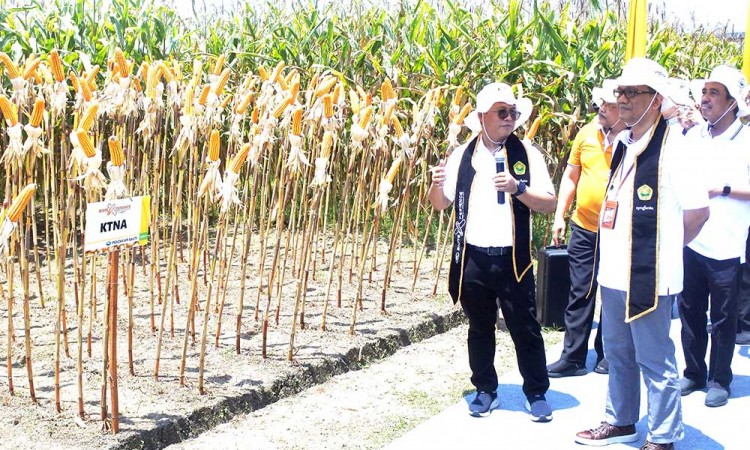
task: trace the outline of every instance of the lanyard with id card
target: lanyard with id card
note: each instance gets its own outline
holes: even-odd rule
[[[602,212],[601,227],[607,229],[614,229],[616,217],[617,217],[618,204],[617,200],[613,200],[605,199],[603,210]],[[619,185],[615,193],[614,198],[617,198],[622,187],[635,166],[635,161],[630,167],[626,173],[622,175],[624,165],[620,165],[620,170]],[[614,187],[614,183],[610,185],[610,192]]]

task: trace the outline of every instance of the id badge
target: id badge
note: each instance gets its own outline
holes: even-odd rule
[[[614,229],[618,205],[617,201],[609,200],[604,202],[604,206],[601,224],[601,228]]]

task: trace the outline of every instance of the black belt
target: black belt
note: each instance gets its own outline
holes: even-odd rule
[[[466,248],[473,251],[491,256],[496,256],[511,255],[513,247],[512,246],[496,247],[481,247],[466,243]]]

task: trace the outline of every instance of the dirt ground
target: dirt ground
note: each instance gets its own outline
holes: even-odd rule
[[[254,320],[257,294],[257,255],[248,271],[240,354],[236,355],[234,326],[240,287],[238,257],[234,261],[226,297],[218,348],[213,344],[218,315],[210,308],[205,366],[205,396],[198,393],[198,371],[203,312],[196,316],[197,341],[189,340],[185,387],[179,384],[179,371],[190,286],[182,264],[178,282],[181,303],[174,305],[174,337],[170,332],[170,317],[166,319],[158,381],[153,378],[158,333],[150,331],[150,271],[137,266],[134,294],[133,375],[128,372],[127,352],[128,304],[122,285],[119,294],[118,352],[120,432],[117,436],[102,430],[101,410],[103,310],[104,304],[104,257],[100,261],[96,291],[97,318],[93,323],[91,355],[87,354],[86,336],[91,317],[87,290],[83,326],[83,364],[85,420],[77,419],[77,322],[71,275],[68,279],[66,307],[70,356],[61,356],[61,414],[54,410],[54,325],[57,306],[53,282],[42,265],[46,304],[43,309],[36,293],[30,298],[32,363],[38,405],[31,402],[24,355],[23,299],[17,279],[14,288],[13,323],[16,337],[12,347],[14,395],[9,395],[7,370],[0,375],[0,440],[9,448],[159,448],[224,422],[243,412],[253,411],[340,374],[369,364],[407,345],[459,325],[463,317],[444,291],[447,266],[443,268],[437,296],[432,294],[436,279],[432,252],[423,261],[415,288],[412,292],[413,252],[402,249],[386,299],[387,315],[379,311],[387,243],[379,243],[378,262],[370,283],[367,270],[363,287],[363,310],[358,312],[354,336],[348,335],[357,284],[355,276],[350,284],[345,271],[341,308],[336,306],[335,283],[328,312],[327,331],[320,330],[329,264],[318,264],[308,287],[304,330],[297,327],[293,362],[287,360],[297,281],[289,263],[285,276],[279,325],[271,322],[268,335],[268,357],[264,360],[261,353],[261,322]],[[7,355],[7,326],[0,327],[0,354]],[[208,288],[199,272],[199,299],[204,303]],[[0,273],[6,295],[10,295],[6,272]],[[7,307],[0,314],[0,324],[8,323]],[[32,272],[31,291],[36,292],[35,276]],[[158,328],[161,307],[157,305],[156,322]],[[265,287],[260,309],[265,310]]]

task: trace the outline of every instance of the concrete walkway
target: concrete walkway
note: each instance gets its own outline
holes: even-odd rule
[[[468,416],[467,404],[473,399],[473,393],[385,447],[390,450],[436,449],[494,449],[562,450],[590,448],[574,443],[575,432],[595,427],[603,420],[608,376],[593,373],[593,350],[589,350],[589,374],[579,377],[552,379],[547,398],[554,411],[554,419],[548,423],[533,423],[525,409],[525,398],[520,388],[522,380],[517,370],[500,378],[498,390],[501,401],[500,408],[484,419]],[[750,448],[750,346],[736,346],[733,367],[734,376],[729,403],[717,409],[704,406],[705,392],[696,392],[682,398],[685,439],[676,444],[676,450],[746,450]],[[647,434],[645,388],[642,383],[641,419],[637,425],[639,440],[631,444],[612,444],[606,449],[639,449]],[[671,337],[675,343],[680,374],[685,365],[680,342],[680,320],[672,321]],[[560,356],[561,344],[551,349],[547,355],[548,361],[556,361]]]

